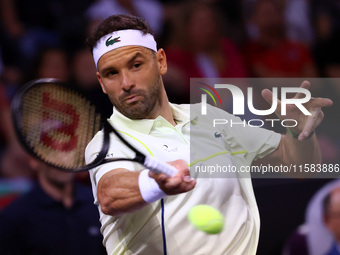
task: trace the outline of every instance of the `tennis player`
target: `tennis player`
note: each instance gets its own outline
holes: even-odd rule
[[[104,244],[109,254],[179,254],[215,254],[250,255],[256,253],[259,235],[259,215],[250,178],[238,178],[234,176],[227,178],[201,178],[201,173],[189,170],[190,158],[190,147],[195,143],[208,155],[198,155],[196,162],[208,165],[212,157],[223,164],[237,166],[250,165],[254,162],[283,164],[309,162],[318,162],[322,159],[314,130],[324,118],[321,108],[333,104],[329,99],[312,99],[305,106],[313,115],[306,117],[297,109],[290,109],[285,117],[298,120],[299,125],[291,131],[299,136],[283,135],[259,128],[232,128],[225,126],[214,131],[207,125],[208,121],[207,117],[192,112],[189,105],[177,105],[169,103],[162,79],[167,70],[166,56],[163,49],[158,49],[151,30],[144,20],[135,16],[115,15],[104,20],[88,39],[97,69],[96,75],[104,93],[107,94],[114,106],[112,115],[109,120],[135,147],[147,154],[152,155],[176,167],[179,172],[173,177],[153,173],[137,164],[129,162],[115,162],[104,164],[90,171],[95,203],[99,208]],[[208,235],[194,228],[187,220],[187,214],[192,207],[199,204],[207,204],[219,209],[226,218],[224,230],[219,235]],[[129,157],[133,153],[112,136],[112,143],[107,157]],[[101,147],[101,141],[103,133],[99,132],[89,144],[85,153],[87,162],[93,161]],[[238,119],[228,113],[208,106],[208,118]],[[271,93],[267,89],[262,95],[270,103]],[[301,87],[308,88],[310,83],[304,82]],[[190,138],[190,129],[192,134],[201,139]],[[201,156],[207,160],[199,160]]]

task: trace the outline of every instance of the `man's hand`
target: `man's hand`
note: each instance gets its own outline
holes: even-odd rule
[[[191,190],[195,187],[196,183],[196,180],[192,179],[190,176],[190,171],[188,167],[186,162],[183,160],[175,160],[177,161],[167,162],[171,165],[178,169],[179,172],[174,177],[170,177],[164,174],[157,174],[151,171],[149,172],[149,176],[155,179],[159,186],[163,191],[165,193],[168,195],[174,195],[186,192]]]
[[[311,132],[313,132],[318,125],[323,121],[324,115],[321,108],[324,107],[328,107],[333,105],[333,103],[330,99],[326,98],[314,98],[312,97],[309,102],[305,103],[304,106],[312,115],[305,115],[294,105],[287,105],[286,113],[285,117],[281,115],[281,102],[282,101],[278,100],[278,104],[275,112],[277,116],[281,119],[293,119],[297,121],[298,125],[295,127],[289,129],[294,133],[299,134],[298,140],[301,141],[307,138]],[[271,106],[272,102],[272,92],[267,89],[263,89],[262,94],[263,97]],[[309,90],[311,85],[309,81],[303,81],[300,87]],[[305,95],[301,93],[297,93],[293,98],[303,98]]]

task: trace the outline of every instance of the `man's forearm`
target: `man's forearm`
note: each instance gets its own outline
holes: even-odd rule
[[[176,160],[168,163],[177,168],[178,172],[174,177],[167,176],[164,174],[157,174],[145,169],[141,172],[135,172],[124,169],[115,169],[103,175],[100,180],[97,187],[97,196],[103,213],[109,215],[117,216],[135,211],[142,208],[148,204],[156,201],[167,195],[174,195],[190,191],[195,187],[196,181],[190,178],[190,171],[185,160]]]
[[[132,172],[125,169],[117,169],[103,175],[98,184],[98,189],[97,194],[101,209],[104,214],[116,216],[120,215],[137,210],[148,204],[143,200],[139,189],[138,182],[139,172]]]
[[[300,141],[294,138],[289,134],[285,134],[287,135],[282,135],[282,141],[281,139],[282,147],[282,159],[284,164],[293,164],[316,163],[321,163],[321,153],[319,145],[317,138],[315,134],[311,137],[302,141]]]

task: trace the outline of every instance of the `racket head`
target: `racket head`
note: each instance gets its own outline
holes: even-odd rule
[[[27,151],[32,155],[47,164],[61,170],[69,172],[77,172],[86,171],[101,163],[104,159],[107,153],[109,146],[109,135],[104,135],[102,148],[96,159],[90,164],[86,165],[85,160],[85,148],[99,130],[101,130],[104,122],[106,122],[93,103],[80,92],[69,85],[56,79],[40,79],[29,82],[20,88],[12,100],[11,105],[12,118],[17,136],[20,142]]]

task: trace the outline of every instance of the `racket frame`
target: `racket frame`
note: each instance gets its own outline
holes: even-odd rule
[[[146,156],[127,142],[117,130],[98,112],[98,108],[91,100],[78,90],[71,87],[64,82],[57,79],[51,78],[43,78],[39,79],[33,80],[20,87],[11,102],[11,112],[13,124],[17,136],[20,143],[30,155],[36,158],[42,162],[50,166],[58,169],[64,171],[73,173],[87,171],[96,167],[102,164],[118,161],[131,161],[139,163],[144,165],[145,163]],[[95,160],[88,164],[80,168],[67,168],[60,166],[54,164],[41,158],[27,143],[24,138],[21,131],[19,126],[21,115],[18,114],[18,109],[20,109],[22,100],[26,92],[30,90],[31,88],[40,84],[45,84],[47,83],[54,84],[60,86],[66,87],[67,89],[77,93],[83,97],[93,105],[95,105],[96,113],[100,114],[100,125],[103,129],[104,134],[103,139],[102,147]],[[110,133],[112,132],[130,149],[136,153],[136,156],[133,158],[114,158],[106,159],[107,154],[110,146]]]

